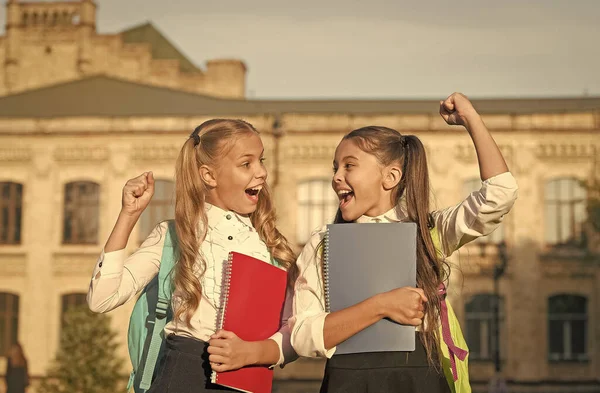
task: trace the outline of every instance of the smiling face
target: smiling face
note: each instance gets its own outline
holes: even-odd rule
[[[222,209],[235,212],[242,215],[248,215],[256,210],[260,192],[265,184],[267,177],[267,172],[263,164],[264,147],[259,136],[252,131],[238,136],[230,148],[226,150],[224,155],[216,160],[214,167],[205,166],[201,167],[201,175],[210,188],[205,201]]]
[[[332,186],[340,201],[340,210],[344,221],[354,221],[363,215],[374,217],[382,214],[393,208],[392,194],[400,174],[396,166],[384,166],[380,164],[375,156],[363,151],[356,143],[352,138],[343,140],[337,147],[333,164],[334,174],[332,182]]]

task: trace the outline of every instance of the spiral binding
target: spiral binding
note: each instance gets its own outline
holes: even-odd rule
[[[330,306],[329,283],[329,232],[328,228],[324,238],[323,263],[323,278],[324,288],[325,304],[325,308],[326,312],[330,312]]]
[[[223,329],[224,322],[226,314],[227,306],[229,295],[231,280],[231,276],[233,265],[233,254],[229,253],[227,262],[225,262],[223,269],[222,277],[222,281],[219,311],[217,315],[216,328],[218,330]],[[217,383],[218,379],[218,373],[212,370],[211,377],[211,383]]]
[[[222,276],[223,278],[221,290],[221,298],[220,317],[217,324],[217,329],[222,329],[226,313],[227,304],[229,297],[229,293],[230,289],[232,268],[233,254],[229,252],[228,260],[225,264],[223,274]]]

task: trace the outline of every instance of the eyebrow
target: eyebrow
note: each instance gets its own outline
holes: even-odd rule
[[[238,159],[240,159],[248,157],[253,157],[256,155],[249,153],[245,154],[244,154],[238,157]],[[263,156],[264,154],[264,149],[263,149],[260,154],[259,156]]]
[[[344,161],[348,159],[354,159],[358,161],[358,158],[354,156],[350,155],[348,156],[343,157],[341,161]],[[333,164],[336,165],[337,163],[337,161],[335,160],[333,160]]]

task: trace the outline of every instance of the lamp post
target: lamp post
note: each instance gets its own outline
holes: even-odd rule
[[[498,261],[495,265],[493,274],[494,282],[494,304],[493,308],[494,316],[494,361],[496,374],[500,374],[501,370],[500,347],[500,304],[499,281],[504,274],[508,263],[508,258],[505,241],[501,241],[497,246],[498,252]]]
[[[504,379],[501,375],[500,342],[500,302],[499,281],[505,273],[509,258],[507,251],[506,243],[503,241],[497,244],[497,261],[494,265],[493,272],[493,295],[493,321],[494,319],[493,328],[494,351],[493,356],[495,370],[495,374],[493,378],[490,382],[490,393],[503,393],[508,391]]]

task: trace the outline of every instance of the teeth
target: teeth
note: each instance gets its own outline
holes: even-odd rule
[[[340,190],[339,192],[338,190],[338,195],[341,196],[345,196],[353,192],[349,190]]]

